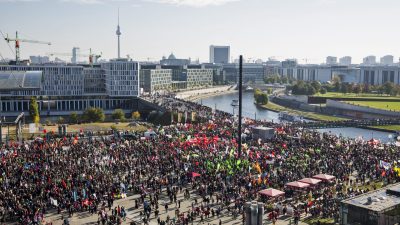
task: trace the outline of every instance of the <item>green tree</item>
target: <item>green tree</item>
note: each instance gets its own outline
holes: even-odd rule
[[[341,81],[340,77],[336,76],[334,76],[332,80],[332,83],[334,87],[334,91],[338,92],[341,91]]]
[[[132,113],[132,119],[137,120],[139,120],[141,116],[141,114],[137,111],[136,111]]]
[[[395,91],[395,87],[394,83],[390,82],[386,82],[382,85],[383,87],[384,93],[388,95],[393,95],[394,89]]]
[[[117,120],[124,121],[125,119],[125,114],[123,110],[121,109],[115,109],[112,114],[112,118],[115,120]]]
[[[103,110],[101,108],[97,108],[91,107],[87,109],[86,109],[83,114],[83,117],[86,122],[100,122],[104,121],[105,117]]]
[[[322,87],[320,91],[321,94],[326,94],[327,93],[327,89],[324,87]]]
[[[36,123],[36,124],[40,122],[40,120],[39,107],[37,102],[36,97],[31,97],[30,101],[29,110],[30,115],[34,123]]]
[[[268,104],[268,95],[260,90],[261,89],[256,89],[254,92],[254,97],[256,104],[259,104],[263,105]]]
[[[312,80],[311,85],[315,90],[317,93],[320,92],[321,88],[321,85],[319,81],[313,81]]]
[[[70,122],[73,123],[78,123],[79,117],[77,113],[75,112],[71,112],[70,116],[69,117]]]

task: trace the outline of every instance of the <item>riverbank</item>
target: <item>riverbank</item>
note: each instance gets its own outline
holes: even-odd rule
[[[265,105],[261,105],[257,106],[260,107],[264,109],[276,112],[280,112],[284,111],[298,115],[299,115],[305,118],[306,119],[321,121],[343,121],[348,119],[340,117],[326,115],[322,114],[319,114],[311,112],[306,112],[293,109],[282,106],[269,101],[269,103]]]
[[[220,95],[229,94],[237,92],[237,90],[235,90],[233,86],[229,85],[224,85],[226,86],[219,86],[203,89],[186,91],[184,92],[177,93],[176,96],[178,99],[182,99],[188,101],[195,102],[201,99],[208,98]]]

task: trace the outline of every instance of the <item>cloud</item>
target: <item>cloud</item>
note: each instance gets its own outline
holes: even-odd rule
[[[181,6],[199,7],[212,6],[217,6],[222,5],[233,2],[239,1],[241,0],[144,0],[147,1],[154,2],[158,3],[174,5]]]

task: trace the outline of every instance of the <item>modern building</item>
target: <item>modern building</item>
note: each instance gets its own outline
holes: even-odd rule
[[[187,84],[187,89],[193,89],[207,87],[211,87],[213,83],[213,69],[206,69],[203,67],[199,69],[198,68],[194,69],[188,69],[186,70]]]
[[[339,59],[339,65],[341,65],[350,66],[352,62],[352,57],[348,56],[345,56]]]
[[[123,62],[110,61],[101,65],[90,66],[86,65],[45,64],[31,65],[0,65],[1,80],[0,91],[0,114],[3,116],[14,116],[22,112],[29,114],[29,101],[32,96],[37,97],[41,115],[50,116],[58,116],[69,115],[73,110],[80,114],[89,107],[101,107],[106,113],[110,113],[116,108],[122,108],[128,112],[138,105],[138,66],[136,62],[129,61]]]
[[[106,91],[106,85],[105,74],[104,70],[99,66],[101,65],[96,65],[92,67],[84,67],[83,71],[84,75],[84,94],[87,95],[95,95],[93,94],[101,95],[105,95]]]
[[[380,58],[380,64],[387,65],[392,65],[394,62],[394,56],[392,55],[387,55]]]
[[[31,64],[41,64],[48,63],[50,62],[49,57],[45,56],[30,56],[30,60]]]
[[[366,65],[372,65],[376,64],[376,56],[370,55],[372,56],[368,56],[364,58],[363,59],[363,64]]]
[[[359,67],[360,71],[360,78],[359,83],[367,84],[372,85],[379,85],[383,84],[387,82],[391,82],[396,84],[400,84],[400,67],[398,66],[388,66],[380,65],[370,66],[362,65]]]
[[[78,47],[74,47],[72,50],[72,54],[71,63],[73,64],[77,64],[77,63],[79,59],[78,57],[79,57],[80,52],[80,48]]]
[[[210,48],[210,63],[216,63],[225,64],[230,63],[230,46],[217,46],[211,45]]]
[[[328,56],[326,59],[326,64],[329,65],[337,65],[337,57],[332,56]]]
[[[354,225],[358,224],[363,225],[394,225],[400,223],[400,183],[389,185],[389,186],[354,197],[347,199],[342,201],[340,207],[340,225]]]
[[[167,91],[172,89],[172,69],[161,69],[161,66],[159,66],[155,69],[141,69],[140,72],[140,88],[143,88],[143,91],[147,93],[153,94],[158,92]]]
[[[127,96],[125,97],[139,96],[139,66],[138,62],[132,61],[125,59],[121,58],[119,59],[110,60],[109,62],[101,64],[101,68],[104,70],[105,74],[106,87],[107,95],[112,96]]]

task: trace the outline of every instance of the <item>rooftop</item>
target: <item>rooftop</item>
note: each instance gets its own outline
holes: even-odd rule
[[[351,198],[342,201],[342,204],[347,204],[377,212],[380,212],[392,209],[392,207],[396,206],[400,204],[400,183],[395,183],[397,184],[390,185],[386,187],[370,192]],[[369,199],[373,201],[371,203]]]
[[[0,74],[0,90],[10,90],[31,89],[40,89],[41,82],[42,78],[42,71],[1,71]]]

